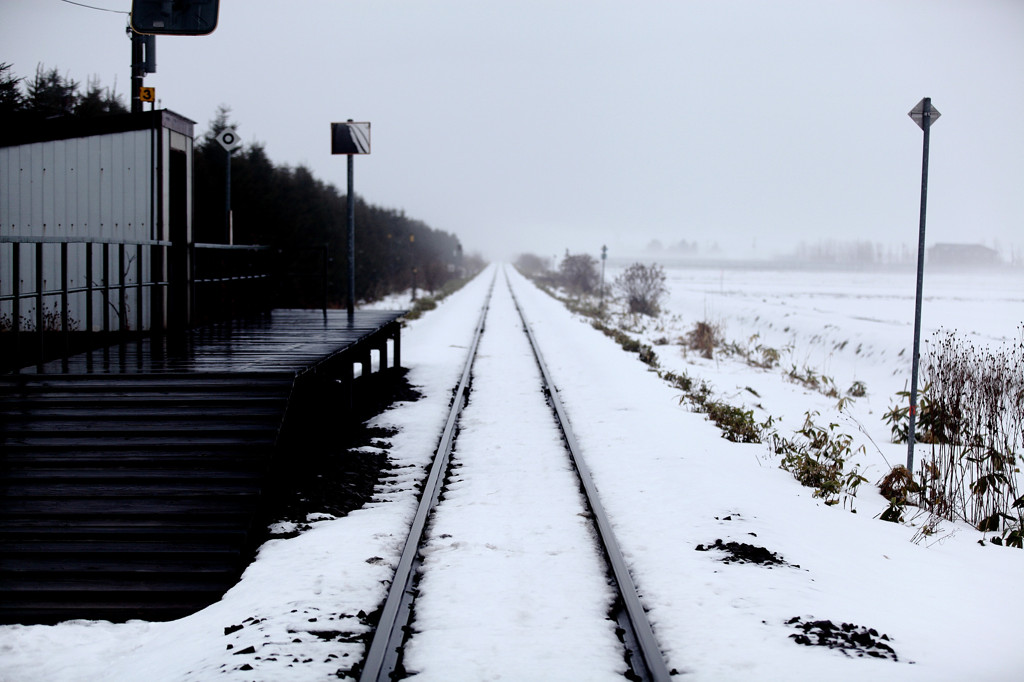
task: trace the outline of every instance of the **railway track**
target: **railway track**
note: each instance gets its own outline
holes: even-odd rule
[[[496,275],[484,302],[446,423],[387,597],[360,673],[362,681],[389,681],[410,672],[432,677],[429,665],[445,667],[436,677],[477,679],[488,673],[463,660],[468,641],[496,651],[515,646],[501,624],[514,621],[519,631],[534,631],[536,642],[517,654],[521,673],[536,678],[579,671],[545,669],[572,660],[593,665],[610,675],[636,680],[669,680],[670,675],[551,377],[526,316],[515,297],[509,278]],[[496,583],[492,576],[515,574],[514,585]],[[547,499],[551,504],[522,506],[521,501]]]

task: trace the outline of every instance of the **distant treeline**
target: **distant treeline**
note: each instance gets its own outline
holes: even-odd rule
[[[912,264],[916,262],[916,247],[912,249],[906,245],[895,247],[865,240],[824,239],[814,242],[802,241],[787,254],[773,254],[774,260],[807,263],[866,266],[873,265],[897,265]],[[649,242],[645,248],[645,253],[688,258],[720,258],[736,255],[734,249],[723,250],[717,242],[700,245],[696,240],[690,241],[684,239],[666,244],[656,239]],[[752,246],[748,255],[756,255],[756,247]]]
[[[103,115],[128,113],[128,108],[112,88],[102,88],[98,78],[90,78],[83,93],[81,84],[67,76],[62,76],[57,68],[48,69],[39,64],[33,78],[18,77],[14,74],[12,64],[0,63],[0,118],[7,123],[18,120],[40,120],[68,116],[86,118]]]
[[[803,262],[844,265],[907,265],[916,263],[917,254],[915,249],[905,244],[895,247],[865,240],[843,240],[827,239],[811,243],[801,242],[792,253],[783,258]]]
[[[234,243],[269,245],[281,251],[291,275],[319,275],[324,248],[330,260],[330,300],[336,304],[343,302],[347,279],[347,199],[336,187],[315,178],[308,168],[275,165],[268,157],[263,146],[255,142],[232,154],[231,183]],[[356,298],[369,301],[411,287],[435,291],[451,279],[483,267],[479,257],[464,256],[460,242],[454,235],[431,228],[423,222],[406,216],[403,211],[370,205],[357,197],[355,209],[356,237]],[[230,110],[222,105],[204,136],[195,142],[195,237],[198,242],[225,243],[227,232],[225,213],[226,152],[215,139],[227,126],[237,130],[239,125],[229,120]],[[304,286],[293,293],[293,305],[316,305],[321,290],[314,286]],[[285,280],[301,282],[294,276]]]
[[[754,246],[744,255],[748,258],[768,258],[777,263],[798,265],[823,265],[861,268],[880,267],[911,267],[917,264],[917,245],[901,244],[897,245],[861,240],[822,239],[814,242],[802,241],[787,253],[759,254]],[[948,267],[983,267],[1020,266],[1023,259],[1020,249],[1010,246],[1008,254],[1004,254],[1003,247],[995,241],[992,247],[976,243],[935,243],[927,247],[927,263]],[[724,250],[715,242],[703,245],[684,239],[666,245],[656,238],[646,245],[644,252],[648,257],[657,257],[696,260],[745,257],[734,250]]]
[[[235,151],[232,156],[231,180],[233,240],[237,244],[260,244],[275,249],[283,283],[275,291],[277,306],[316,307],[322,302],[324,255],[327,259],[329,303],[339,305],[345,301],[347,276],[346,234],[347,199],[336,187],[316,179],[307,167],[278,165],[270,160],[261,144],[255,143]],[[465,257],[458,238],[405,215],[403,211],[370,205],[358,198],[355,209],[356,231],[356,299],[371,300],[412,287],[434,291],[451,279],[483,267],[480,257]],[[127,113],[128,108],[114,89],[101,87],[98,77],[90,79],[84,91],[78,82],[40,64],[32,78],[17,78],[10,64],[0,63],[0,124],[14,127],[19,122],[73,117],[84,118]],[[201,243],[226,243],[228,234],[225,196],[227,155],[215,138],[225,127],[239,128],[230,118],[230,109],[222,104],[205,134],[194,142],[194,241]]]

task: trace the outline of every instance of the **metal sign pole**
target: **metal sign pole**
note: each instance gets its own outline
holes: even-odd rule
[[[226,152],[225,183],[225,204],[224,227],[225,232],[224,239],[225,244],[233,244],[233,235],[231,209],[231,170],[233,153],[241,144],[240,138],[233,128],[225,128],[215,138]]]
[[[913,471],[919,372],[921,320],[923,293],[923,276],[925,252],[925,236],[928,172],[930,129],[931,125],[941,114],[931,106],[931,99],[926,97],[908,114],[923,129],[923,149],[918,252],[914,338],[908,432],[907,470],[912,475]]]
[[[355,209],[354,186],[354,155],[350,153],[347,157],[347,245],[348,267],[348,283],[347,312],[349,320],[353,320],[354,314],[355,286]]]
[[[226,170],[225,193],[225,244],[232,244],[231,223],[231,171],[233,154],[231,149],[226,149]]]
[[[355,289],[355,211],[354,178],[354,154],[370,154],[370,122],[357,122],[349,119],[344,123],[331,123],[332,154],[347,155],[347,246],[348,276],[347,309],[349,321],[354,319]]]

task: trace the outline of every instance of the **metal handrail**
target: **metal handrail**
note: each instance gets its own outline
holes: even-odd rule
[[[266,250],[270,250],[274,247],[263,245],[248,245],[228,244],[206,243],[195,243],[193,246],[197,249],[209,249],[232,250],[254,250],[259,251]]]
[[[143,292],[171,285],[165,278],[142,280],[142,248],[154,248],[166,251],[176,245],[170,241],[151,239],[122,239],[81,236],[0,235],[0,244],[13,244],[15,259],[20,259],[20,245],[36,252],[36,269],[41,267],[43,245],[60,245],[62,262],[59,276],[46,278],[59,280],[58,286],[46,289],[42,287],[44,281],[41,272],[37,272],[29,290],[23,290],[18,272],[20,260],[14,265],[11,292],[0,295],[0,303],[14,303],[14,332],[29,331],[21,329],[20,301],[34,301],[40,309],[45,299],[61,297],[61,332],[68,332],[67,298],[72,295],[91,295],[98,292],[104,296],[102,310],[106,311],[109,305],[121,299],[120,311],[118,315],[120,331],[127,331],[130,325],[124,305],[124,291],[135,290],[138,297],[134,316],[141,331],[144,305]],[[68,273],[67,250],[69,245],[87,245],[85,284],[72,287],[68,285]],[[265,281],[271,277],[269,271],[250,274],[237,273],[224,276],[206,273],[198,277],[193,269],[189,276],[192,285]],[[193,243],[186,246],[191,252],[206,251],[265,252],[273,249],[266,245]],[[133,249],[139,258],[134,282],[123,279],[124,266],[122,252]],[[101,283],[94,283],[92,273],[93,244],[101,247],[102,274],[98,273]],[[90,297],[87,301],[86,325],[92,327],[92,305]],[[42,315],[36,310],[36,327],[41,323]],[[154,271],[155,260],[151,262],[150,276],[160,273]],[[105,247],[118,246],[115,253]],[[111,275],[120,280],[112,283]],[[104,332],[109,329],[104,320]]]
[[[35,236],[0,235],[0,243],[26,243],[47,244],[51,243],[62,244],[74,244],[79,243],[104,244],[132,246],[160,246],[171,247],[173,242],[160,240],[132,240],[108,238],[86,237]]]

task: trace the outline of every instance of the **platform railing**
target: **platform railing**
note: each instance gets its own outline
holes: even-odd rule
[[[0,282],[7,280],[10,284],[0,289],[0,301],[2,313],[2,330],[13,332],[127,331],[144,329],[152,315],[145,293],[165,286],[169,283],[152,277],[153,263],[162,261],[162,250],[171,247],[171,242],[152,240],[122,240],[87,238],[0,236],[0,245],[9,245],[11,257],[0,260],[5,270],[10,267],[10,275],[0,274]],[[30,285],[26,286],[22,271],[26,251],[31,253]],[[78,316],[72,314],[71,297],[79,295],[85,304],[73,306]],[[47,256],[59,259],[57,268],[47,268]],[[53,311],[47,313],[47,301],[57,299]],[[76,272],[78,283],[71,285],[71,270]],[[129,293],[133,294],[134,312],[129,304]]]
[[[273,293],[272,284],[276,251],[270,247],[259,245],[237,245],[199,243],[192,245],[192,326],[270,310],[272,306]]]
[[[49,236],[1,236],[0,241],[0,349],[4,357],[0,364],[0,372],[62,356],[72,352],[142,334],[186,328],[271,308],[273,261],[276,252],[268,247],[251,245],[191,244],[184,248],[168,241]]]

